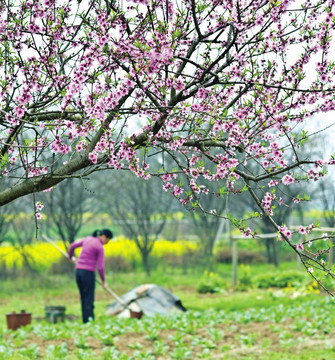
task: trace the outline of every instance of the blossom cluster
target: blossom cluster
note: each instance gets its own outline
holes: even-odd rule
[[[161,177],[164,190],[171,193],[184,205],[194,210],[206,196],[224,191],[235,194],[246,188],[263,214],[270,217],[274,215],[274,205],[283,206],[283,200],[275,193],[280,186],[288,187],[321,180],[335,160],[329,154],[323,159],[306,160],[300,156],[301,145],[309,136],[299,136],[297,129],[313,116],[334,110],[335,66],[330,56],[331,42],[335,26],[333,1],[303,1],[221,0],[205,1],[173,0],[160,1],[132,0],[113,2],[98,0],[67,2],[59,0],[13,1],[0,5],[0,42],[5,45],[0,63],[0,95],[1,111],[0,134],[1,154],[0,173],[11,179],[23,177],[1,205],[22,194],[50,188],[67,176],[104,169],[126,169],[147,180],[153,175]],[[272,191],[257,195],[252,184],[266,184]],[[283,239],[290,240],[292,234],[284,227],[279,230]],[[158,158],[160,169],[151,168],[150,157]],[[25,186],[30,178],[36,180],[35,186]],[[297,196],[291,201],[297,204],[302,200]],[[247,226],[242,230],[247,236],[250,232]],[[309,231],[302,224],[300,232]]]

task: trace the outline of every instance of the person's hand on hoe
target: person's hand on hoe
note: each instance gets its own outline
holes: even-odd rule
[[[74,264],[76,264],[76,258],[74,256],[70,258],[68,255],[69,260]]]
[[[102,284],[101,284],[104,289],[108,289],[108,285],[106,281],[103,281]]]

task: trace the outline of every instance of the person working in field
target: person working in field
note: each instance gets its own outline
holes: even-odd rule
[[[104,252],[104,245],[108,243],[113,236],[112,232],[106,228],[102,230],[97,230],[90,236],[86,237],[79,241],[71,244],[68,253],[69,259],[75,263],[76,263],[76,282],[80,293],[82,314],[82,317],[84,324],[90,320],[94,320],[94,304],[95,282],[95,270],[97,269],[101,278],[103,287],[107,289],[107,285],[105,277]],[[82,248],[77,262],[74,257],[74,250],[79,247]]]

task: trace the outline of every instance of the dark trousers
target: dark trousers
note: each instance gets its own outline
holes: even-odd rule
[[[94,320],[94,304],[95,282],[95,272],[90,271],[88,270],[76,269],[76,281],[79,289],[81,301],[82,315],[82,319],[84,323],[87,323],[90,319]]]

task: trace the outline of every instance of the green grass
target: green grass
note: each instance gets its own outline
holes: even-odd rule
[[[292,301],[290,305],[279,305],[268,304],[267,308],[258,309],[249,308],[242,311],[218,310],[189,311],[185,313],[167,317],[143,318],[141,320],[101,317],[91,324],[83,324],[79,322],[52,324],[42,323],[32,324],[15,332],[6,330],[0,338],[0,359],[39,359],[41,354],[47,359],[106,359],[124,360],[137,359],[154,360],[163,358],[167,360],[182,359],[216,359],[225,358],[229,359],[270,360],[283,359],[288,360],[331,359],[334,354],[334,337],[335,319],[331,312],[335,303],[328,298],[319,296],[312,299],[306,299],[300,303]],[[252,298],[253,294],[247,293],[248,298]]]
[[[80,359],[130,359],[129,352],[133,358],[149,360],[159,358],[159,353],[170,355],[165,359],[211,359],[211,353],[224,356],[216,358],[259,360],[330,360],[335,358],[335,316],[333,309],[335,304],[330,297],[313,293],[299,292],[274,289],[253,289],[246,292],[233,292],[229,287],[224,293],[206,294],[198,294],[195,290],[196,285],[203,273],[203,269],[194,269],[186,274],[180,269],[166,269],[156,268],[149,279],[141,270],[133,273],[109,274],[107,280],[111,288],[120,295],[141,284],[148,283],[155,283],[171,290],[181,299],[183,304],[189,311],[184,315],[173,318],[144,318],[140,320],[110,318],[105,315],[105,306],[115,300],[97,284],[95,308],[96,321],[92,324],[80,324],[80,307],[78,291],[73,277],[44,275],[39,278],[17,279],[2,281],[0,289],[0,304],[3,314],[0,319],[0,359],[42,359],[41,355],[36,355],[38,351],[51,354],[67,352],[67,356],[59,356],[65,360]],[[59,324],[48,324],[43,320],[46,305],[66,305],[66,314],[78,315],[78,320]],[[6,313],[24,310],[33,314],[32,324],[14,333],[6,329]],[[281,264],[279,269],[264,264],[251,267],[253,276],[270,272],[277,272],[296,269],[296,263]],[[229,283],[231,279],[231,266],[222,264],[213,269]],[[87,342],[91,338],[101,340],[103,345],[90,347]],[[41,340],[36,344],[36,336],[51,338],[48,340]],[[96,348],[100,348],[99,356],[92,353]],[[45,359],[56,359],[52,354]],[[113,346],[114,340],[119,346]],[[6,356],[1,354],[7,350]]]
[[[189,269],[186,274],[180,268],[170,269],[157,267],[149,277],[141,270],[131,273],[107,274],[108,285],[119,295],[124,293],[139,285],[147,283],[154,283],[169,289],[181,299],[185,307],[192,310],[204,310],[210,307],[218,310],[223,309],[231,311],[240,311],[251,307],[258,308],[280,304],[290,304],[291,299],[283,297],[275,297],[271,291],[254,290],[248,293],[233,293],[229,291],[223,294],[200,295],[195,292],[196,285],[203,273],[203,269]],[[0,303],[4,313],[25,310],[37,316],[44,316],[44,306],[49,305],[66,305],[68,313],[80,316],[79,297],[74,277],[68,276],[53,276],[44,273],[41,277],[31,278],[18,278],[14,280],[1,281],[0,294]],[[262,264],[252,265],[252,276],[256,277],[265,272],[277,272],[296,269],[296,263],[283,263],[277,268],[272,265]],[[115,300],[97,284],[96,293],[95,311],[97,315],[104,314],[106,305]],[[217,273],[231,285],[231,264],[217,264],[213,271]],[[3,316],[0,320],[0,327],[5,325],[5,319]],[[304,301],[303,296],[295,301]],[[305,279],[309,279],[307,273]]]

